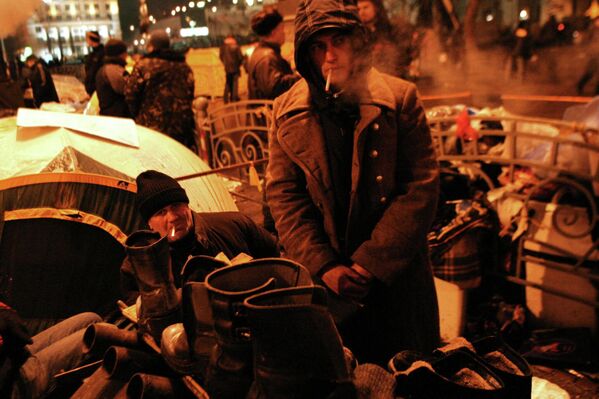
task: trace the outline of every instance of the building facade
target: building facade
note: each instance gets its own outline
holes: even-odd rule
[[[86,32],[91,30],[99,32],[103,42],[112,37],[121,37],[121,29],[119,19],[119,8],[116,0],[44,0],[28,22],[28,28],[32,50],[37,55],[47,60],[53,59],[66,60],[86,55],[89,51],[85,39]]]

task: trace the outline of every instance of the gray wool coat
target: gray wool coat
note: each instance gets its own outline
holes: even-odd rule
[[[397,351],[405,349],[428,351],[438,346],[439,336],[438,307],[428,255],[426,236],[435,213],[439,187],[439,173],[426,117],[414,84],[369,69],[361,83],[359,104],[360,118],[355,128],[349,213],[346,231],[336,231],[333,218],[335,202],[326,147],[318,115],[311,111],[309,85],[303,79],[275,101],[273,127],[269,136],[270,159],[267,170],[267,198],[286,255],[306,266],[316,279],[323,268],[347,256],[372,273],[377,281],[360,312],[368,312],[373,331],[383,331],[381,339],[392,340],[391,347]],[[340,248],[340,235],[345,235],[346,247]],[[333,314],[339,310],[332,306]]]

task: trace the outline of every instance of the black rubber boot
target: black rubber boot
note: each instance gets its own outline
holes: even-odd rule
[[[302,266],[289,260],[278,258],[266,258],[220,269],[213,272],[205,278],[213,314],[217,344],[212,353],[206,375],[204,386],[212,397],[223,399],[245,398],[253,379],[251,332],[249,328],[242,303],[249,296],[274,289],[301,286],[311,286],[312,282],[309,272]]]
[[[227,264],[214,258],[206,256],[196,256],[188,259],[181,272],[182,292],[182,313],[183,323],[178,323],[170,326],[163,331],[161,345],[161,351],[167,363],[175,371],[182,374],[190,374],[203,378],[213,348],[216,342],[213,325],[212,311],[209,303],[207,290],[204,282],[207,275],[214,270],[227,266]]]
[[[323,287],[313,287],[287,288],[270,291],[247,298],[244,303],[253,337],[255,379],[247,399],[303,399],[332,398],[347,399],[356,398],[356,392],[348,365],[345,358],[341,339],[326,305],[327,293]]]
[[[486,365],[502,379],[506,386],[507,397],[515,399],[530,399],[532,394],[532,370],[529,364],[523,357],[497,336],[491,336],[472,342],[477,354],[483,360]]]
[[[405,354],[400,352],[390,362],[391,369],[396,377],[396,394],[402,397],[418,399],[435,399],[439,398],[450,399],[508,399],[503,381],[485,365],[478,360],[476,356],[466,351],[458,350],[438,358],[413,361],[408,368],[402,369],[400,365],[406,365],[405,359],[411,357],[412,353]]]
[[[167,237],[162,237],[156,232],[141,230],[130,235],[125,242],[126,251],[133,268],[141,297],[141,307],[139,317],[140,331],[150,333],[156,342],[160,341],[162,332],[166,327],[181,321],[179,300],[173,278]]]

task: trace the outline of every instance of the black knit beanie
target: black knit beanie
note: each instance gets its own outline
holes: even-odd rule
[[[251,28],[258,36],[268,36],[283,20],[282,15],[275,9],[267,5],[264,9],[253,16],[252,17],[250,22]]]
[[[140,213],[147,222],[154,214],[167,205],[180,202],[189,204],[189,199],[185,191],[176,180],[169,176],[160,172],[153,170],[148,170],[138,175],[136,179],[137,187],[136,203]]]

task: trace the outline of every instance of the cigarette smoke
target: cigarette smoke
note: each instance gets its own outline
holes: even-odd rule
[[[5,38],[17,32],[17,28],[31,17],[33,13],[40,4],[42,0],[20,0],[16,2],[13,0],[0,0],[0,38]]]

